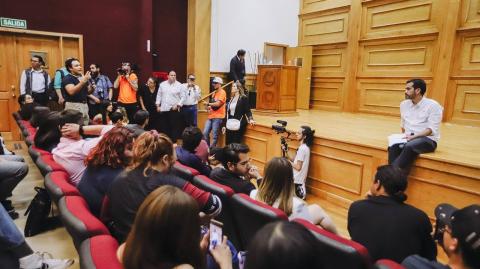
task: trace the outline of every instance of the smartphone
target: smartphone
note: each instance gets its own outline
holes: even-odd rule
[[[210,222],[210,229],[209,227],[210,233],[210,240],[209,249],[212,250],[217,244],[221,244],[223,235],[222,232],[223,223],[220,222],[213,219]]]

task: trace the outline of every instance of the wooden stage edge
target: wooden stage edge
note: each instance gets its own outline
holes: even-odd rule
[[[326,200],[347,209],[352,201],[362,199],[370,187],[377,166],[387,163],[387,135],[400,132],[399,119],[395,117],[353,113],[307,110],[298,110],[299,116],[273,117],[254,113],[256,125],[248,128],[245,137],[245,143],[250,147],[252,160],[261,170],[271,157],[280,156],[280,136],[271,129],[271,125],[280,119],[288,122],[287,129],[295,132],[301,125],[307,125],[315,129],[315,139],[312,147],[308,181],[308,191],[321,199]],[[409,177],[408,198],[407,202],[422,209],[432,218],[435,206],[445,201],[459,207],[480,202],[480,128],[446,123],[442,123],[440,130],[441,136],[437,150],[433,153],[423,154],[417,159]],[[296,141],[289,142],[291,153],[299,146]]]

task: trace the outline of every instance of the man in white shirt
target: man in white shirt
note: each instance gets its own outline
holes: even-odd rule
[[[388,152],[389,164],[397,166],[409,172],[412,164],[419,154],[431,152],[435,151],[440,136],[439,131],[439,126],[441,122],[443,113],[443,108],[434,100],[424,97],[426,90],[426,83],[421,79],[412,79],[406,82],[405,94],[406,100],[402,101],[400,105],[401,121],[401,127],[402,131],[408,143],[396,144],[388,148]]]
[[[183,105],[182,92],[182,84],[176,80],[176,71],[170,71],[168,76],[168,80],[161,83],[157,95],[156,102],[157,110],[160,114],[160,131],[168,135],[172,140],[175,143],[180,136],[184,126],[180,111]]]
[[[182,95],[183,105],[181,109],[182,114],[185,121],[185,126],[192,126],[197,127],[197,117],[198,111],[197,106],[198,102],[201,97],[201,91],[198,85],[194,85],[195,79],[194,73],[187,76],[187,83],[182,84],[183,89],[182,90]]]
[[[41,67],[45,65],[43,58],[37,55],[33,55],[31,59],[31,68],[26,69],[22,72],[20,82],[20,95],[27,94],[31,95],[36,103],[43,106],[47,106],[49,100],[47,91],[50,81],[50,77],[48,73]]]

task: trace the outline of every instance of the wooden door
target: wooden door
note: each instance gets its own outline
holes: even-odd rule
[[[2,136],[7,140],[15,139],[16,141],[19,137],[19,131],[15,121],[12,116],[12,112],[18,110],[17,98],[18,94],[17,77],[18,77],[16,63],[16,58],[14,57],[15,53],[15,36],[12,34],[0,32],[0,132],[2,132]]]
[[[3,28],[0,27],[0,131],[6,140],[20,140],[20,134],[18,127],[12,116],[13,112],[19,109],[17,98],[20,94],[19,85],[20,78],[22,71],[31,66],[30,59],[33,54],[37,54],[43,57],[46,63],[45,70],[53,77],[55,70],[62,67],[65,58],[70,57],[76,57],[83,63],[83,37],[80,35],[22,30]]]
[[[311,78],[312,62],[312,46],[302,46],[300,47],[288,47],[286,55],[287,63],[294,65],[299,66],[298,72],[297,83],[297,101],[296,99],[297,108],[302,109],[309,109],[310,101]]]

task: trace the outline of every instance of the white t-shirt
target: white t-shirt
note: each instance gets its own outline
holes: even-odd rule
[[[298,161],[303,161],[302,167],[299,171],[295,169],[293,169],[294,179],[294,183],[297,184],[304,184],[306,180],[308,172],[310,157],[310,149],[306,144],[302,143],[298,149],[298,150],[293,163],[295,164]]]
[[[308,209],[308,206],[305,201],[295,196],[293,196],[292,212],[289,217],[290,220],[297,218],[301,218],[309,221],[312,222]],[[258,191],[257,189],[250,191],[250,197],[256,200],[260,200],[258,199],[257,198]],[[273,207],[278,209],[280,204],[280,200],[278,198],[272,206]]]

